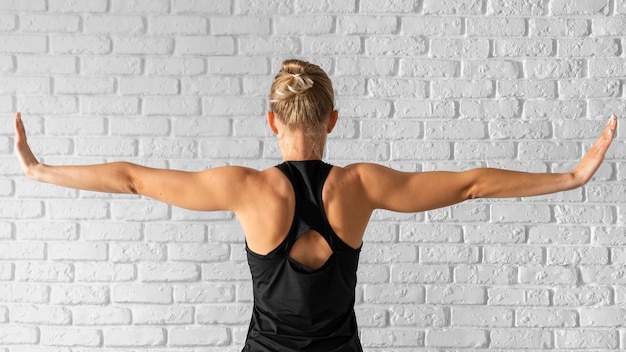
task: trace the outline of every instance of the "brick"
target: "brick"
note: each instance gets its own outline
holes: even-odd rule
[[[111,118],[109,123],[111,134],[125,136],[139,135],[148,136],[162,136],[169,135],[170,129],[169,121],[165,118],[152,117],[147,119],[145,118],[125,118]]]
[[[384,309],[367,308],[359,307],[355,307],[355,313],[359,322],[361,327],[382,327],[386,325],[387,317],[387,311]]]
[[[84,260],[95,261],[103,261],[108,259],[108,245],[101,243],[82,243],[78,242],[74,243],[70,242],[59,242],[57,243],[49,243],[47,247],[47,253],[48,259],[53,260],[86,261]]]
[[[108,287],[91,285],[87,286],[75,284],[73,285],[56,285],[51,288],[50,299],[50,303],[54,304],[73,305],[87,305],[91,304],[98,305],[102,305],[109,302],[109,291]]]
[[[485,295],[485,289],[481,287],[466,285],[453,284],[449,285],[428,285],[426,292],[426,302],[429,304],[451,304],[474,305],[481,305],[485,303],[486,296]]]
[[[439,307],[427,306],[414,306],[410,305],[408,306],[391,306],[389,313],[389,323],[393,326],[413,326],[428,327],[433,326],[440,327],[445,325],[448,319],[445,310]]]
[[[293,13],[294,6],[292,1],[286,0],[269,0],[264,2],[260,2],[255,0],[242,0],[235,3],[234,10],[234,14],[239,15],[267,15],[286,14]]]
[[[416,242],[445,243],[449,242],[453,243],[457,243],[461,241],[462,236],[460,227],[456,226],[441,224],[401,224],[399,231],[399,240],[402,242]]]
[[[151,57],[146,60],[146,66],[145,70],[147,74],[161,76],[165,76],[169,75],[176,76],[193,76],[205,73],[206,71],[204,59],[199,58],[173,57]]]
[[[115,85],[115,79],[103,77],[59,77],[54,79],[54,89],[56,94],[78,95],[101,94],[105,95],[114,93]]]
[[[121,284],[116,284],[111,287],[111,302],[120,303],[141,303],[164,304],[172,303],[173,292],[173,288],[169,286],[164,286],[159,284],[143,283],[130,283],[128,284],[125,283]]]
[[[529,20],[529,26],[530,28],[529,32],[531,36],[540,37],[584,37],[590,35],[591,31],[590,29],[589,20],[585,19],[567,18],[534,18]]]
[[[254,55],[259,55],[264,54],[269,55],[273,54],[278,55],[291,55],[292,53],[301,51],[301,46],[300,41],[295,38],[285,37],[269,37],[267,38],[251,37],[241,38],[239,42],[240,50],[241,54]]]
[[[540,119],[551,118],[557,116],[564,119],[571,119],[585,116],[585,105],[584,101],[574,100],[542,101],[538,100],[530,100],[524,102],[524,117],[529,119],[542,118]]]
[[[593,59],[589,59],[589,63],[588,68],[590,77],[605,77],[622,76],[626,74],[626,63],[623,59],[609,58],[595,58]],[[604,105],[604,102],[601,104]]]
[[[468,18],[466,25],[466,32],[469,37],[516,37],[523,36],[526,32],[526,22],[520,18],[497,18],[493,17],[491,18],[488,17],[484,18]]]
[[[364,287],[364,302],[371,303],[390,303],[394,304],[407,303],[415,304],[424,302],[424,287],[410,284],[396,284],[392,285],[388,284],[378,284],[376,285],[368,285]]]
[[[296,3],[296,13],[352,13],[356,12],[357,7],[356,4],[356,0],[329,0],[317,2],[312,2],[304,0],[297,0]]]
[[[285,34],[292,35],[297,34],[320,35],[333,33],[334,25],[334,18],[330,16],[314,15],[292,15],[288,16],[277,16],[274,20],[274,30],[276,34]]]
[[[480,327],[512,327],[514,314],[512,309],[508,308],[494,307],[452,307],[450,314],[451,314],[450,324],[451,326]]]
[[[29,240],[74,240],[78,237],[77,232],[77,225],[73,223],[55,222],[49,222],[45,224],[35,222],[31,223],[26,222],[22,222],[16,225],[16,231],[18,234],[18,239]]]
[[[396,97],[419,98],[423,99],[426,98],[427,92],[427,82],[423,81],[403,79],[384,79],[376,78],[367,80],[367,86],[370,94],[376,97]]]
[[[39,339],[39,329],[33,326],[13,325],[13,324],[9,326],[3,326],[2,330],[0,330],[0,344],[4,345],[23,344],[34,344],[38,343]]]
[[[143,282],[167,282],[190,281],[196,281],[200,276],[200,272],[197,265],[190,263],[169,263],[142,263],[138,265],[139,277]]]
[[[50,52],[57,54],[83,54],[87,55],[106,54],[110,53],[112,49],[112,42],[110,38],[104,36],[82,35],[60,35],[54,35],[50,37]]]
[[[424,0],[423,7],[423,12],[426,14],[439,14],[462,15],[480,15],[482,12],[482,2],[478,0],[463,0],[459,1],[445,0],[441,1],[437,0]]]
[[[432,79],[458,77],[460,74],[460,67],[459,63],[451,60],[415,59],[401,59],[400,64],[399,75],[409,77],[420,77]]]
[[[426,340],[425,345],[429,347],[469,348],[478,348],[489,346],[488,333],[486,330],[471,329],[449,328],[444,330],[434,330],[436,329],[429,330],[426,336]]]
[[[624,16],[615,16],[611,17],[594,19],[591,22],[591,32],[596,36],[623,36],[626,31],[624,30],[624,26],[626,23]]]
[[[369,328],[371,329],[365,329],[363,334],[362,341],[363,346],[368,347],[400,347],[413,346],[411,347],[423,346],[424,342],[424,332],[416,332],[411,329],[397,329],[391,330],[375,329]]]
[[[106,12],[108,4],[107,5],[107,0],[95,0],[87,2],[82,1],[78,0],[49,0],[49,8],[51,12],[62,12],[66,13],[75,12],[79,13],[88,12]]]
[[[196,318],[199,324],[225,324],[229,325],[240,324],[244,324],[248,323],[253,309],[248,305],[235,304],[237,305],[207,305],[196,311]]]
[[[459,265],[454,268],[454,273],[453,273],[455,282],[469,284],[500,284],[507,285],[516,282],[515,274],[513,267],[504,265],[485,265],[480,264],[476,265]]]
[[[202,284],[187,284],[183,286],[179,286],[175,287],[174,298],[176,302],[187,303],[210,303],[233,302],[235,301],[235,286],[231,284],[215,283],[206,283]]]
[[[160,55],[171,54],[174,50],[174,40],[170,38],[156,38],[134,37],[115,37],[113,44],[113,52],[117,54],[131,54],[154,55]]]
[[[498,287],[488,288],[487,291],[488,298],[487,303],[489,305],[522,306],[546,306],[550,305],[550,292],[546,289],[515,288],[505,287],[500,288]]]
[[[71,307],[72,321],[74,325],[96,326],[99,325],[127,325],[131,323],[131,310],[128,308],[105,306],[106,307],[88,306],[84,307]]]
[[[487,4],[486,14],[496,16],[542,16],[546,14],[547,10],[545,2],[541,0],[489,0]]]
[[[417,248],[406,244],[400,245],[380,244],[382,245],[372,244],[362,249],[361,259],[363,263],[394,263],[413,262],[417,262],[418,255]]]
[[[67,325],[71,324],[71,314],[70,310],[64,307],[35,305],[17,305],[11,307],[10,314],[11,323],[41,325]]]
[[[544,79],[577,78],[582,77],[585,66],[584,60],[567,59],[563,60],[563,59],[533,59],[524,61],[524,71],[528,78],[539,79]]]
[[[490,348],[507,348],[516,349],[520,348],[527,349],[545,349],[552,348],[554,345],[553,339],[551,331],[540,329],[503,329],[499,330],[492,330],[490,333]]]
[[[29,261],[27,262],[17,262],[15,270],[16,274],[15,274],[17,281],[42,282],[50,283],[55,282],[68,283],[73,281],[74,277],[74,269],[72,265],[66,263],[62,263],[38,261]]]
[[[2,87],[0,87],[0,93],[4,94],[29,95],[45,95],[50,94],[50,79],[46,77],[7,77],[2,79]]]
[[[86,57],[81,60],[81,72],[85,74],[92,75],[137,75],[142,73],[142,67],[143,63],[141,58],[133,57],[120,56],[116,57]]]
[[[543,253],[542,249],[538,247],[522,246],[517,245],[513,247],[495,246],[489,246],[483,247],[483,255],[482,262],[488,264],[507,264],[524,265],[533,264],[540,265],[544,263],[542,257]],[[547,263],[551,265],[555,263]]]
[[[210,57],[208,62],[209,68],[209,73],[220,75],[260,75],[268,73],[269,66],[266,58],[262,57]]]
[[[370,34],[391,34],[396,32],[398,28],[398,22],[396,17],[388,16],[342,16],[338,18],[337,32],[343,34],[359,34],[363,35]]]
[[[615,307],[609,307],[605,308],[584,308],[580,310],[580,327],[612,327],[625,325],[626,321],[626,309]]]
[[[624,271],[620,268],[608,266],[591,266],[587,267],[582,267],[581,270],[582,282],[586,284],[613,285],[622,285],[626,280],[624,277]]]
[[[123,95],[170,95],[179,93],[179,80],[174,78],[164,77],[123,77],[118,80],[119,90]]]
[[[383,267],[377,264],[369,264],[365,262],[359,266],[359,270],[357,274],[357,280],[362,283],[369,284],[379,284],[389,282],[390,276],[388,268]]]
[[[414,1],[406,0],[397,1],[385,0],[362,0],[360,4],[360,12],[367,13],[413,13],[416,9],[416,4]]]
[[[497,82],[497,96],[509,98],[523,98],[530,99],[535,98],[554,99],[556,96],[556,82],[544,80],[503,80]]]
[[[174,96],[170,97],[154,97],[151,96],[142,98],[142,112],[146,115],[166,115],[170,114],[175,115],[197,115],[200,111],[200,103],[197,97]]]
[[[141,242],[142,243],[112,243],[110,251],[110,260],[113,262],[121,262],[128,263],[146,261],[164,261],[166,258],[166,248],[163,244],[150,242],[145,243]]]
[[[85,96],[80,98],[80,112],[85,114],[96,115],[137,115],[139,112],[139,108],[140,102],[138,98],[132,97],[122,97],[112,96],[108,97],[102,96],[93,97]]]
[[[435,38],[430,40],[431,44],[431,55],[435,58],[467,58],[486,59],[490,53],[490,44],[488,39],[477,39],[473,38],[467,39],[439,39]]]
[[[509,121],[505,120],[503,121],[499,121],[489,124],[489,136],[494,139],[521,139],[519,140],[528,139],[544,139],[549,138],[552,134],[552,128],[549,122],[545,121],[530,122],[524,121]]]
[[[159,35],[204,35],[208,34],[208,24],[207,19],[195,16],[160,16],[156,17],[152,17],[148,18],[147,33]]]
[[[52,75],[59,74],[75,74],[78,70],[77,59],[73,57],[45,56],[33,55],[17,56],[17,67],[16,72],[22,74],[48,74]],[[7,65],[3,65],[2,67],[6,67],[5,70],[9,69]]]
[[[620,43],[618,39],[600,38],[591,39],[587,38],[585,39],[571,39],[573,40],[563,39],[559,40],[559,43],[557,55],[561,57],[587,57],[619,56],[620,52]]]
[[[229,17],[218,17],[212,18],[210,23],[211,35],[227,35],[231,36],[238,35],[250,35],[252,34],[261,36],[270,34],[270,22],[269,18],[263,17],[247,16],[243,17],[235,16]]]
[[[43,0],[27,0],[25,1],[7,1],[0,4],[0,10],[5,11],[46,11],[46,2]]]
[[[402,33],[410,35],[420,35],[429,37],[436,36],[444,37],[449,36],[461,35],[463,30],[463,21],[460,17],[442,16],[423,16],[418,17],[414,16],[400,16]]]
[[[399,264],[391,266],[391,282],[398,283],[446,283],[451,281],[450,272],[449,268],[444,265],[432,265],[412,264]]]
[[[543,328],[556,327],[576,327],[578,324],[578,314],[576,310],[572,310],[548,308],[524,308],[524,309],[515,309],[515,326],[518,327]]]
[[[392,143],[391,158],[394,160],[447,160],[451,157],[452,151],[449,143],[441,141],[431,141],[427,142],[423,141],[398,141]]]
[[[519,269],[519,282],[523,284],[544,285],[575,285],[579,282],[575,268],[571,267],[545,266],[543,267],[535,266],[521,266]]]
[[[619,344],[619,335],[617,331],[613,330],[595,330],[574,329],[570,330],[559,330],[555,331],[555,348],[576,349],[591,349],[595,348],[602,349],[616,349]]]
[[[15,35],[11,36],[5,35],[0,35],[0,52],[9,53],[43,53],[47,51],[48,42],[46,37],[33,35]]]
[[[547,57],[552,56],[555,50],[553,41],[551,39],[539,38],[522,39],[516,38],[509,39],[496,39],[493,41],[494,51],[494,56],[497,57]]]
[[[513,61],[503,60],[492,60],[476,60],[464,62],[462,77],[472,79],[513,79],[520,78],[522,72],[521,67],[519,64]]]
[[[613,211],[612,207],[606,206],[594,206],[590,205],[586,206],[566,205],[557,205],[554,210],[554,215],[557,223],[565,223],[580,224],[584,223],[589,224],[593,223],[600,224],[607,224],[614,223]]]
[[[22,304],[31,303],[35,304],[48,303],[50,299],[50,290],[48,286],[36,284],[12,283],[0,283],[0,292],[5,302],[19,303]]]
[[[227,344],[230,340],[229,334],[227,329],[223,327],[192,327],[186,328],[174,327],[169,330],[168,339],[168,344],[174,346],[222,346]]]
[[[161,325],[159,324],[175,325],[192,324],[194,317],[194,311],[192,307],[178,306],[167,306],[150,305],[146,306],[138,306],[132,308],[133,324],[150,325]]]
[[[111,12],[118,13],[167,13],[169,9],[169,1],[165,0],[138,0],[130,2],[122,0],[113,0],[110,7],[111,8]]]
[[[370,120],[363,120],[361,123],[361,137],[366,139],[383,140],[392,140],[413,139],[419,137],[421,134],[422,126],[421,122],[412,120],[392,121]]]
[[[602,0],[590,2],[583,2],[571,0],[555,0],[550,2],[549,6],[550,12],[553,15],[608,15],[610,10],[609,0]]]
[[[446,80],[444,81],[433,81],[431,84],[431,96],[436,99],[463,98],[484,98],[493,96],[495,89],[493,82],[488,80]]]
[[[250,275],[249,268],[245,262],[218,262],[216,263],[208,263],[202,265],[202,278],[205,280],[250,280]]]
[[[413,36],[400,37],[396,36],[378,36],[365,39],[365,52],[370,55],[380,55],[403,56],[417,56],[425,53],[427,49],[427,43],[423,37]]]
[[[304,37],[302,41],[302,53],[305,55],[344,55],[357,54],[362,52],[362,46],[360,38],[355,36],[334,36],[330,37],[322,36],[317,37]],[[365,45],[368,49],[367,39]]]
[[[528,237],[528,243],[542,244],[540,243],[549,244],[567,244],[571,245],[582,244],[586,244],[590,243],[590,239],[591,237],[589,229],[581,227],[561,226],[537,226],[530,229]]]
[[[231,0],[219,0],[208,2],[198,2],[194,0],[173,0],[171,11],[174,13],[191,13],[195,14],[216,15],[226,15],[231,13]]]
[[[452,246],[447,246],[445,247],[437,245],[435,246],[423,245],[419,247],[419,253],[420,263],[450,263],[454,264],[459,263],[477,263],[479,260],[479,252],[478,247],[462,245]]]
[[[42,202],[38,201],[16,200],[8,200],[4,199],[0,201],[0,219],[17,218],[22,219],[37,218],[43,216],[43,206]]]
[[[116,347],[130,347],[137,346],[141,347],[156,346],[163,346],[166,342],[166,333],[164,329],[159,327],[143,327],[132,326],[128,327],[115,327],[104,330],[103,342],[105,346]]]
[[[80,201],[73,200],[71,201],[57,200],[47,209],[52,219],[65,220],[70,219],[74,220],[87,219],[93,220],[98,219],[104,219],[108,217],[108,205],[102,201],[84,200]]]
[[[579,98],[583,97],[592,98],[617,97],[621,94],[620,87],[620,82],[616,80],[598,79],[590,80],[592,79],[578,79],[576,80],[565,80],[559,81],[559,92],[561,97],[568,98]]]
[[[20,18],[20,29],[26,32],[79,32],[79,17],[68,15],[57,15],[53,16],[43,15],[22,15]]]
[[[510,118],[518,116],[522,111],[519,101],[515,99],[498,99],[496,100],[461,100],[459,108],[461,117],[474,119],[475,118],[484,118],[488,120],[500,118]]]

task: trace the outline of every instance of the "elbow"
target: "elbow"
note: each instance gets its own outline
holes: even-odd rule
[[[138,194],[139,193],[137,189],[137,187],[134,181],[130,177],[127,181],[126,186],[126,193],[134,194]]]

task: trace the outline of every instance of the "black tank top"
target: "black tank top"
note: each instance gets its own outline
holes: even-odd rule
[[[295,193],[295,212],[292,225],[285,240],[276,248],[266,255],[260,255],[253,252],[246,246],[248,263],[252,274],[254,303],[248,334],[243,352],[296,352],[304,351],[327,352],[361,352],[362,348],[359,340],[354,309],[357,271],[360,249],[354,249],[341,240],[332,229],[325,214],[322,201],[322,188],[332,166],[321,161],[289,161],[277,166],[291,182]],[[309,230],[314,230],[326,239],[333,253],[325,264],[317,270],[311,270],[289,257],[290,250],[297,239]]]

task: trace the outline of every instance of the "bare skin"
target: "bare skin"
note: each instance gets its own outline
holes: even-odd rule
[[[20,113],[15,116],[15,150],[27,177],[35,180],[78,189],[114,193],[129,193],[140,194],[176,206],[193,210],[210,211],[222,210],[234,212],[242,224],[248,247],[257,254],[267,254],[282,242],[290,228],[294,213],[295,201],[293,190],[287,178],[275,167],[260,171],[244,167],[230,166],[194,172],[150,168],[126,162],[79,166],[50,166],[39,163],[29,147]],[[460,172],[426,172],[408,173],[369,163],[358,163],[343,167],[333,167],[323,189],[323,204],[330,224],[340,238],[351,247],[357,248],[361,245],[366,227],[372,213],[376,208],[399,212],[419,212],[451,205],[475,198],[508,198],[541,195],[573,189],[586,184],[600,166],[613,139],[617,125],[617,116],[612,116],[601,135],[575,168],[565,173],[529,173],[487,168],[481,168]],[[337,120],[337,111],[332,111],[315,133],[285,126],[270,112],[267,117],[270,128],[276,134],[284,160],[321,160],[327,134],[331,133]],[[311,231],[296,243],[290,254],[292,258],[311,268],[319,268],[332,254],[329,247],[317,233]]]

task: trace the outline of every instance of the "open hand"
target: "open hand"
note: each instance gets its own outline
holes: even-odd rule
[[[580,162],[572,172],[576,179],[582,184],[584,184],[588,182],[599,167],[604,159],[605,154],[609,147],[613,139],[617,126],[617,116],[613,114],[602,133]]]
[[[15,151],[21,163],[22,167],[24,171],[27,175],[31,172],[33,167],[38,165],[40,163],[38,161],[32,152],[27,142],[26,134],[25,129],[23,122],[21,118],[21,113],[17,112],[15,116],[15,122],[14,120],[15,130]]]

